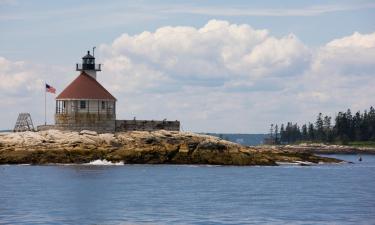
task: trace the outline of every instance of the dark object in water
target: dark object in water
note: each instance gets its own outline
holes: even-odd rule
[[[361,162],[362,161],[362,157],[360,156],[358,160],[359,161]]]

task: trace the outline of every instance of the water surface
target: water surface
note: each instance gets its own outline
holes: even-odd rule
[[[8,165],[0,166],[0,224],[251,224],[255,223],[280,224],[375,224],[375,156],[364,155],[362,163],[333,165],[322,165],[307,167],[294,166],[264,167],[150,165],[98,166],[82,165],[56,165],[46,166]],[[357,156],[349,155],[336,157],[357,161]]]

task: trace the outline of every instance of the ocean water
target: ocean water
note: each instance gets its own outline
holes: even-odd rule
[[[111,165],[107,162],[102,163],[98,161],[87,165],[56,165],[44,166],[10,165],[0,166],[0,224],[375,224],[375,156],[364,155],[362,162],[357,162],[357,157],[352,155],[336,156],[357,163],[353,164],[323,165],[304,167],[299,166],[261,167],[168,165]]]

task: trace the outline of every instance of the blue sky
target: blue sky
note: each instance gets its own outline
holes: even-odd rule
[[[12,59],[22,60],[26,57],[45,62],[61,64],[70,62],[87,47],[110,42],[116,37],[125,32],[131,34],[139,33],[145,30],[152,31],[163,26],[190,26],[199,27],[205,24],[209,19],[220,19],[240,24],[245,23],[260,29],[268,29],[276,36],[281,36],[293,32],[306,44],[315,46],[343,36],[349,35],[356,31],[363,33],[368,33],[375,30],[374,15],[375,1],[250,1],[197,1],[47,1],[35,0],[37,1],[3,0],[0,4],[0,24],[2,31],[0,42],[1,54],[5,54]],[[269,15],[271,11],[276,15]]]
[[[18,111],[30,111],[36,122],[41,123],[43,119],[38,85],[44,79],[61,90],[75,77],[74,64],[79,61],[87,49],[97,46],[97,60],[104,63],[101,81],[119,100],[118,117],[124,118],[136,116],[145,119],[161,119],[165,117],[181,120],[186,130],[224,132],[266,132],[270,123],[293,121],[304,122],[315,119],[316,112],[331,114],[349,107],[359,111],[374,103],[364,92],[373,93],[369,85],[374,83],[373,72],[374,64],[371,59],[374,53],[373,36],[375,29],[375,1],[367,1],[78,1],[40,1],[0,0],[0,56],[4,67],[0,74],[1,78],[10,84],[0,86],[0,97],[4,98],[1,103]],[[14,113],[2,113],[0,120],[0,130],[13,126]],[[53,110],[49,111],[49,122],[53,121]],[[205,34],[202,30],[209,33],[215,31],[219,36]],[[53,96],[49,96],[49,105],[53,106]],[[170,50],[163,42],[171,42]],[[349,91],[354,98],[345,97]],[[141,36],[147,30],[149,34]]]

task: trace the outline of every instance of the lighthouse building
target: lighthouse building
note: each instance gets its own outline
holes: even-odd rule
[[[97,81],[97,72],[101,71],[101,64],[96,64],[94,56],[88,51],[86,55],[82,59],[82,64],[76,64],[76,71],[80,71],[78,77],[74,80],[56,97],[55,120],[55,125],[42,125],[37,127],[38,130],[44,130],[53,129],[73,131],[91,130],[100,133],[113,132],[140,131],[148,131],[161,130],[180,131],[180,122],[176,120],[175,121],[159,120],[138,120],[134,119],[126,120],[116,120],[116,103],[117,99]]]
[[[76,64],[76,70],[80,72],[80,75],[67,86],[56,98],[55,125],[61,129],[72,130],[93,130],[101,132],[115,132],[116,114],[116,98],[110,93],[96,80],[97,76],[97,72],[101,71],[101,64],[96,64],[94,56],[90,55],[89,50],[86,55],[82,58],[82,64]]]

